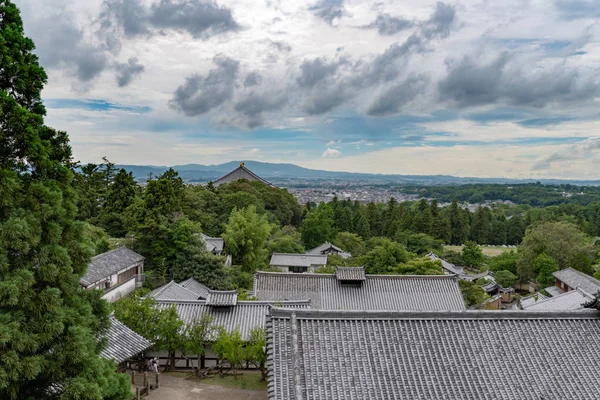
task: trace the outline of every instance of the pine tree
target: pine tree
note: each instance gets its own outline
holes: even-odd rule
[[[47,78],[35,55],[33,42],[24,36],[22,22],[17,8],[10,0],[0,0],[0,144],[0,284],[0,399],[44,399],[56,394],[65,399],[126,399],[132,395],[127,376],[116,373],[114,363],[98,357],[103,343],[98,340],[108,328],[108,304],[95,292],[85,291],[79,284],[92,251],[92,246],[82,241],[83,225],[74,221],[77,213],[70,148],[67,134],[44,126],[45,111],[40,95]]]

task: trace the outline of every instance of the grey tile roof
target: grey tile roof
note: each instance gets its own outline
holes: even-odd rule
[[[507,400],[535,399],[554,400],[597,399],[600,391],[596,365],[600,356],[600,314],[597,310],[561,313],[514,311],[412,312],[370,312],[273,309],[267,321],[268,395],[269,400],[364,399],[392,400],[435,399],[467,400],[476,399]]]
[[[338,280],[334,274],[308,274],[257,272],[254,279],[254,294],[260,300],[266,300],[270,301],[310,299],[312,307],[317,309],[342,310],[465,310],[465,305],[456,278],[451,275],[427,276],[392,275],[367,275],[361,286],[344,286]]]
[[[240,163],[240,166],[224,176],[214,181],[213,184],[214,186],[218,186],[222,184],[227,183],[233,182],[241,179],[245,179],[249,181],[259,181],[269,186],[273,186],[271,183],[260,177],[245,167],[244,163]]]
[[[327,255],[305,254],[281,253],[273,253],[271,258],[270,265],[275,266],[286,266],[309,267],[313,265],[327,265]]]
[[[235,306],[237,302],[237,293],[235,290],[227,291],[222,291],[210,290],[206,299],[206,304],[212,306],[224,306],[228,307]]]
[[[144,260],[144,257],[124,246],[122,246],[114,250],[95,256],[88,265],[86,274],[80,279],[81,283],[86,286],[90,285],[107,277],[121,270]]]
[[[201,233],[200,235],[203,240],[204,240],[205,244],[205,249],[209,252],[214,252],[218,254],[219,254],[223,251],[224,247],[224,240],[223,238],[219,238],[211,237]]]
[[[234,307],[221,308],[208,305],[203,300],[191,301],[158,301],[157,305],[162,308],[166,308],[172,305],[176,307],[179,317],[188,325],[197,321],[204,315],[211,315],[214,319],[214,324],[223,327],[230,332],[238,328],[244,340],[248,340],[251,329],[257,327],[264,327],[266,318],[271,307],[276,306],[290,308],[309,308],[310,304],[309,300],[286,302],[244,301],[238,301]]]
[[[149,348],[154,344],[136,333],[120,322],[113,315],[110,318],[111,325],[107,333],[107,345],[100,355],[104,358],[113,360],[119,363],[123,362],[140,353]]]
[[[552,286],[544,289],[550,296],[558,296],[564,293],[566,293],[565,292],[556,286]]]
[[[210,288],[199,282],[192,277],[186,280],[179,283],[179,285],[195,293],[200,298],[205,300],[208,295]]]
[[[171,281],[165,285],[155,289],[149,293],[148,293],[147,297],[151,297],[157,300],[197,300],[201,296],[189,289],[182,286],[173,281]]]
[[[576,289],[556,296],[537,301],[536,303],[529,305],[522,305],[523,309],[530,311],[537,311],[544,310],[542,311],[577,310],[583,310],[583,304],[593,299],[594,297],[580,289]]]
[[[326,242],[306,252],[306,254],[311,254],[315,255],[324,254],[335,253],[339,254],[342,258],[346,259],[351,257],[351,254],[342,250],[342,249],[328,242]]]
[[[339,281],[362,281],[366,280],[365,270],[364,267],[338,267],[335,274]]]
[[[461,268],[455,266],[454,264],[450,263],[443,259],[432,253],[429,253],[427,256],[433,261],[440,261],[443,269],[446,271],[451,274],[462,275],[464,274],[464,270]]]
[[[589,294],[595,294],[600,291],[600,281],[590,276],[572,268],[567,268],[553,273],[554,277],[565,283],[570,287],[574,289],[579,287]]]
[[[538,292],[537,293],[524,297],[520,300],[521,307],[524,309],[538,302],[549,298]]]

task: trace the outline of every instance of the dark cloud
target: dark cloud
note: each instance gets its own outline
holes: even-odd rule
[[[71,15],[38,15],[34,11],[24,7],[22,13],[27,33],[36,42],[36,51],[43,66],[47,68],[60,68],[68,71],[81,82],[89,82],[102,73],[108,66],[108,59],[103,48],[88,43],[84,38],[83,32],[73,24]]]
[[[328,24],[333,25],[334,20],[342,18],[346,13],[343,3],[343,0],[319,0],[315,5],[309,8],[316,16],[322,19],[328,23]]]
[[[299,87],[306,88],[312,88],[317,84],[335,73],[341,65],[347,61],[343,58],[333,62],[329,62],[324,58],[318,58],[311,60],[304,60],[300,67],[300,75],[295,79]]]
[[[115,64],[115,69],[117,77],[117,80],[119,87],[124,87],[128,85],[135,77],[139,75],[144,71],[144,67],[137,58],[133,57],[129,58],[127,63],[121,63]]]
[[[363,26],[363,28],[368,29],[376,29],[380,35],[393,35],[400,32],[408,29],[414,26],[414,21],[409,20],[392,16],[386,13],[378,15],[375,21],[367,25]]]
[[[195,74],[188,77],[183,85],[177,88],[172,98],[169,102],[170,107],[181,112],[187,116],[194,116],[201,115],[222,104],[231,99],[233,95],[235,84],[239,69],[239,62],[223,56],[218,56],[213,59],[218,68],[210,70],[206,76]]]
[[[355,93],[351,92],[349,88],[345,88],[342,84],[337,84],[330,87],[321,87],[313,91],[309,97],[305,101],[302,107],[309,115],[320,115],[328,112],[355,96]]]
[[[245,79],[244,80],[244,87],[250,87],[258,85],[262,80],[262,78],[261,74],[257,71],[253,71],[253,72],[248,73]]]
[[[246,117],[244,123],[248,128],[253,129],[264,124],[264,113],[279,110],[286,104],[287,98],[281,93],[272,92],[260,93],[256,91],[251,91],[247,96],[235,104],[234,109]]]
[[[465,107],[486,104],[504,104],[514,106],[524,106],[540,108],[553,104],[565,105],[582,103],[593,99],[600,94],[600,84],[595,76],[586,77],[579,70],[570,67],[564,62],[555,66],[543,68],[532,68],[529,59],[521,59],[505,52],[488,63],[477,63],[473,58],[465,57],[460,63],[448,62],[449,71],[447,76],[438,85],[439,95],[442,100],[447,101],[459,107]]]
[[[564,19],[570,20],[583,19],[595,19],[600,18],[600,5],[597,0],[556,0],[554,4],[560,16]]]
[[[291,52],[292,48],[289,44],[283,41],[272,41],[271,46],[272,47],[279,51],[283,53],[287,53]]]
[[[142,35],[151,35],[164,30],[184,31],[196,38],[205,39],[212,36],[227,32],[238,30],[240,26],[235,20],[230,9],[216,4],[210,1],[190,0],[160,0],[148,6],[144,5],[140,0],[104,0],[102,12],[100,16],[101,24],[105,32],[113,32],[120,29],[126,37],[134,37]]]
[[[446,3],[438,2],[434,11],[430,18],[422,24],[420,31],[423,36],[428,39],[439,38],[447,38],[456,20],[456,11],[454,6]]]
[[[369,107],[367,111],[369,115],[380,116],[395,114],[401,111],[402,107],[414,100],[414,98],[423,92],[428,83],[428,78],[424,76],[409,76],[407,79],[395,84],[383,92]]]

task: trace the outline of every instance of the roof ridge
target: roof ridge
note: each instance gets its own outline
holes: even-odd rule
[[[384,274],[366,274],[366,278],[373,278],[380,279],[384,278],[389,279],[425,279],[456,280],[457,275],[444,274],[442,275],[406,275],[392,274],[388,275]],[[259,274],[263,275],[280,276],[284,276],[288,277],[292,276],[300,278],[317,277],[335,277],[335,273],[330,274],[328,273],[303,273],[283,272],[261,271],[256,271],[255,276]],[[345,268],[361,268],[359,267],[342,267]]]

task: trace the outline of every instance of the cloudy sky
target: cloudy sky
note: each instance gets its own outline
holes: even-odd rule
[[[210,164],[240,159],[292,163],[319,169],[406,174],[445,174],[487,177],[542,177],[600,179],[600,8],[595,0],[467,0],[443,2],[428,1],[298,0],[14,0],[22,11],[26,34],[34,39],[40,59],[50,78],[43,95],[48,111],[47,124],[70,133],[76,160],[98,163],[104,155],[115,163],[165,165],[193,163]]]

